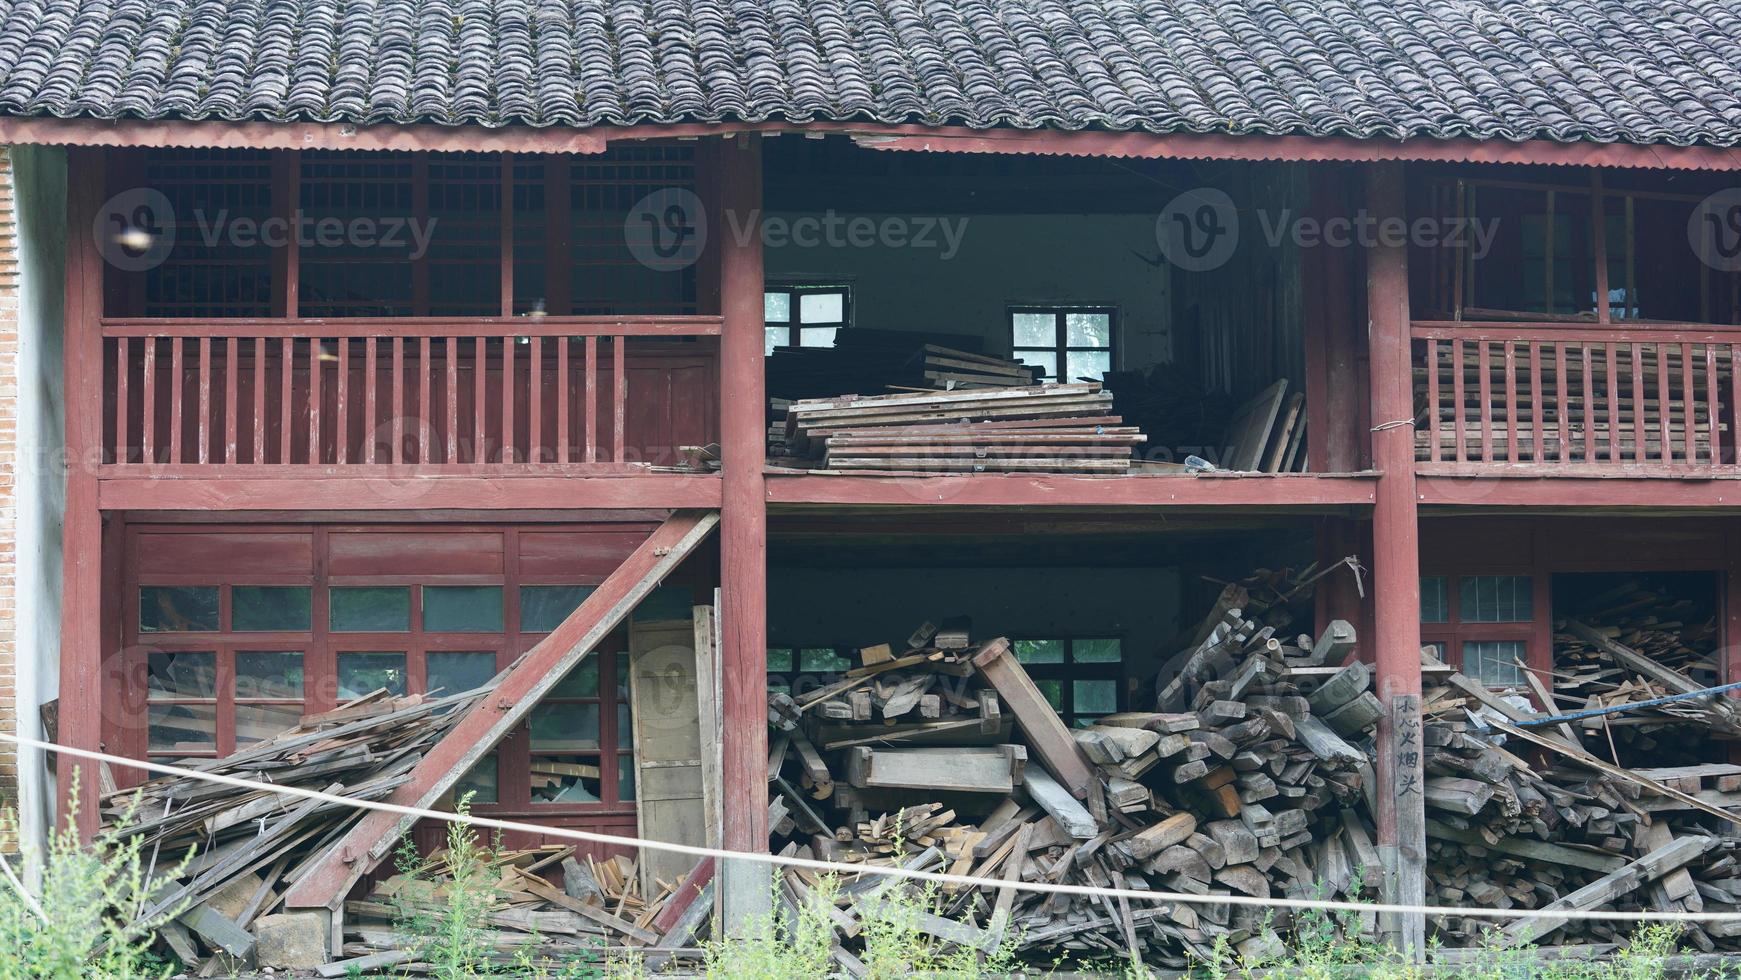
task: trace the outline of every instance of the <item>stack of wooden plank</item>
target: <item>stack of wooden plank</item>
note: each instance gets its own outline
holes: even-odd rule
[[[706,861],[682,881],[661,882],[659,894],[649,898],[640,895],[640,878],[634,860],[620,855],[604,860],[577,854],[574,846],[547,845],[528,849],[490,852],[488,858],[490,901],[481,939],[489,945],[488,959],[500,970],[530,964],[556,972],[575,961],[637,958],[647,966],[702,957],[697,941],[712,914],[711,861]],[[383,971],[396,975],[433,972],[419,954],[429,939],[420,923],[439,921],[447,906],[453,874],[440,850],[417,866],[375,883],[366,899],[347,902],[345,956],[321,969],[321,975],[334,977]]]
[[[861,651],[862,663],[837,681],[799,696],[770,696],[772,829],[781,852],[854,864],[932,869],[1008,882],[1037,880],[1221,895],[1354,895],[1371,889],[1353,870],[1378,865],[1369,830],[1342,812],[1361,799],[1368,757],[1362,748],[1378,715],[1366,667],[1339,665],[1355,643],[1352,627],[1340,621],[1300,649],[1228,607],[1184,658],[1227,664],[1224,673],[1195,672],[1154,710],[1111,714],[1073,732],[1065,726],[1004,638],[958,648],[937,631],[921,627],[900,652],[881,644]],[[1100,959],[1134,953],[1151,962],[1183,967],[1191,955],[1206,955],[1220,937],[1251,953],[1270,943],[1261,912],[1215,905],[1142,906],[1030,893],[989,886],[944,888],[921,929],[938,941],[988,950],[1009,939],[1037,958]],[[861,897],[883,885],[869,875],[842,888],[836,916],[843,968],[851,975]],[[816,879],[800,872],[791,876],[794,903],[804,900]]]
[[[1565,724],[1534,725],[1535,707],[1523,699],[1494,692],[1455,671],[1425,691],[1424,759],[1431,902],[1476,907],[1576,910],[1734,911],[1741,908],[1741,842],[1731,836],[1730,819],[1741,819],[1741,794],[1728,794],[1719,787],[1741,788],[1741,767],[1723,764],[1673,769],[1630,769],[1614,765],[1582,746],[1577,732]],[[1507,940],[1553,943],[1624,943],[1627,923],[1551,918],[1516,920],[1501,930]],[[1449,946],[1488,942],[1493,920],[1452,916],[1433,921],[1439,939]],[[1688,924],[1685,938],[1707,951],[1733,944],[1741,929],[1725,924]]]
[[[894,390],[936,389],[1029,384],[1035,380],[1035,370],[1018,362],[983,353],[981,338],[973,335],[881,329],[855,326],[836,331],[833,347],[776,346],[766,358],[768,394],[780,399],[803,399],[850,393],[872,395]]]
[[[1140,431],[1111,414],[1111,396],[1091,383],[974,389],[946,392],[842,397],[797,401],[788,408],[784,445],[788,452],[813,459],[820,456],[820,468],[839,471],[1036,472],[1120,473],[1129,471],[1133,447],[1146,440]]]
[[[1303,392],[1289,393],[1289,381],[1284,378],[1276,381],[1235,410],[1223,439],[1225,454],[1218,464],[1222,469],[1271,473],[1306,471],[1305,431],[1306,427],[1305,396]]]

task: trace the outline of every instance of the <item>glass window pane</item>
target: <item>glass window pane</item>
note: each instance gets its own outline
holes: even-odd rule
[[[427,690],[433,692],[439,689],[442,695],[453,694],[478,688],[489,682],[496,675],[496,655],[492,652],[466,652],[432,651],[426,654],[426,670]]]
[[[857,664],[839,655],[833,648],[805,648],[800,651],[800,670],[805,672],[820,673],[837,673],[852,669]]]
[[[531,746],[534,751],[568,751],[597,750],[599,746],[600,716],[597,703],[557,703],[538,705],[532,712],[530,718]]]
[[[277,631],[304,632],[311,628],[311,588],[302,586],[234,586],[231,591],[232,601],[232,629],[239,632]]]
[[[146,586],[140,588],[140,632],[211,632],[219,629],[219,590],[217,586]]]
[[[1099,679],[1085,680],[1079,679],[1073,681],[1073,712],[1078,715],[1097,715],[1111,713],[1117,711],[1117,681],[1110,679]]]
[[[1065,643],[1061,640],[1016,640],[1014,646],[1018,661],[1025,664],[1061,664],[1065,662],[1064,655]]]
[[[616,654],[615,662],[616,697],[626,701],[630,694],[630,661],[629,654],[625,651]]]
[[[211,652],[176,652],[152,650],[148,654],[148,700],[156,700],[180,698],[211,698],[216,697],[215,654]]]
[[[782,292],[765,292],[764,297],[764,318],[766,322],[775,323],[783,323],[790,320],[790,293]]]
[[[1056,380],[1058,364],[1056,352],[1051,350],[1036,351],[1032,350],[1015,350],[1014,355],[1015,359],[1026,365],[1039,369],[1039,380]]]
[[[260,698],[301,700],[304,694],[303,655],[299,652],[238,651],[235,655],[235,696],[240,699]]]
[[[1461,622],[1472,623],[1527,622],[1532,619],[1532,581],[1530,576],[1468,576],[1461,579],[1459,610]]]
[[[1118,663],[1122,661],[1121,642],[1118,638],[1101,638],[1099,639],[1077,639],[1072,642],[1073,661],[1077,663]]]
[[[410,587],[335,587],[330,590],[330,629],[339,632],[404,632],[410,630]]]
[[[401,696],[407,693],[407,676],[404,652],[352,652],[337,654],[338,699],[342,701],[354,699],[383,688],[393,695]]]
[[[491,804],[499,802],[499,771],[497,757],[493,754],[483,758],[456,782],[453,792],[456,800],[470,794],[470,804]]]
[[[290,704],[238,704],[235,710],[236,722],[236,741],[238,746],[275,737],[299,725],[304,710],[300,703]]]
[[[1110,352],[1093,352],[1071,351],[1067,353],[1067,373],[1060,381],[1072,383],[1085,379],[1094,380],[1101,380],[1106,372],[1111,369]]]
[[[767,651],[767,668],[769,672],[779,673],[793,672],[794,652],[791,648],[772,648]]]
[[[807,348],[831,348],[836,346],[838,327],[804,327],[799,330],[799,346]]]
[[[594,590],[594,586],[572,585],[538,585],[520,587],[520,630],[526,633],[544,633],[554,629]]]
[[[423,591],[424,615],[424,630],[431,632],[477,632],[500,633],[503,628],[503,589],[499,586],[424,586]]]
[[[617,747],[621,750],[633,749],[634,739],[630,703],[621,701],[617,704]]]
[[[662,586],[657,588],[638,605],[633,614],[633,619],[640,622],[659,621],[687,621],[693,618],[693,604],[691,590],[685,586]]]
[[[1036,678],[1033,682],[1043,694],[1050,705],[1057,711],[1063,711],[1062,685],[1063,681],[1056,679],[1050,679]]]
[[[618,761],[618,800],[622,802],[631,802],[636,799],[635,790],[635,768],[632,756],[622,754]]]
[[[599,664],[596,659],[589,657],[570,671],[571,672],[554,686],[548,696],[556,698],[593,698],[599,695]]]
[[[791,684],[784,678],[776,676],[770,676],[768,680],[768,689],[769,693],[791,693]]]
[[[800,293],[800,322],[806,324],[836,324],[844,322],[844,294],[837,292]]]
[[[148,719],[148,750],[155,753],[210,752],[216,749],[216,703],[201,704],[154,704],[149,706]]]
[[[1513,661],[1525,659],[1525,644],[1520,641],[1488,641],[1482,642],[1468,641],[1463,644],[1463,672],[1474,677],[1488,687],[1496,689],[1521,688],[1525,685],[1522,669]]]
[[[531,803],[560,803],[575,804],[600,802],[601,776],[598,756],[535,756],[530,761]]]
[[[1057,346],[1056,321],[1052,313],[1018,313],[1012,314],[1013,340],[1013,347],[1053,347]]]
[[[1449,608],[1446,579],[1442,576],[1423,576],[1420,580],[1421,612],[1421,622],[1426,623],[1449,623]]]
[[[774,354],[776,348],[787,345],[790,334],[789,328],[785,326],[764,326],[764,355],[768,356]]]
[[[1111,348],[1111,315],[1106,313],[1068,312],[1065,314],[1066,336],[1066,347],[1078,347]]]

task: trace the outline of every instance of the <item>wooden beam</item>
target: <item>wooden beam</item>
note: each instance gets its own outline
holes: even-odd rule
[[[429,476],[414,478],[359,477],[299,478],[286,476],[155,479],[144,476],[101,480],[96,488],[97,506],[106,511],[256,512],[263,511],[399,511],[407,509],[520,510],[719,508],[722,500],[722,480],[712,475],[655,474],[611,476],[563,476],[553,473],[543,476]]]
[[[1420,657],[1419,538],[1414,472],[1414,410],[1406,243],[1381,242],[1367,249],[1367,299],[1373,462],[1383,474],[1377,482],[1373,515],[1376,688],[1384,709],[1377,733],[1377,790],[1378,846],[1386,859],[1382,893],[1387,904],[1418,906],[1425,904],[1425,800],[1420,708],[1422,686]],[[1391,163],[1367,168],[1365,211],[1378,221],[1406,220],[1404,167]],[[1380,928],[1409,956],[1424,955],[1424,917],[1416,913],[1386,916]]]
[[[68,153],[68,195],[64,356],[65,432],[68,465],[62,543],[64,559],[62,574],[58,744],[100,752],[104,670],[102,528],[95,460],[99,459],[102,438],[103,340],[97,324],[102,312],[105,264],[94,236],[105,191],[103,150],[75,149]],[[99,820],[97,771],[68,757],[55,763],[59,804],[53,823],[65,826],[69,806],[77,809],[76,829],[86,841],[95,835]],[[76,800],[73,792],[76,772],[81,772]]]
[[[511,666],[488,693],[437,743],[430,748],[408,779],[387,801],[409,807],[430,807],[480,759],[490,751],[661,582],[711,533],[720,518],[713,511],[679,511],[659,527],[593,592],[561,624]],[[329,909],[336,918],[349,889],[386,856],[393,844],[414,821],[389,812],[370,811],[299,878],[284,900],[289,909]]]
[[[724,321],[720,344],[721,434],[724,491],[721,520],[721,656],[723,741],[721,782],[724,788],[724,847],[737,850],[764,851],[767,845],[766,607],[766,515],[763,477],[766,431],[766,406],[763,352],[763,259],[760,235],[733,236],[734,223],[754,221],[760,213],[762,190],[762,150],[759,138],[751,137],[714,146],[719,195],[711,224],[720,267],[721,311]]]
[[[1688,836],[1671,842],[1544,907],[1542,911],[1552,913],[1578,911],[1600,907],[1695,860],[1717,843],[1716,837]],[[1570,916],[1549,915],[1518,920],[1500,930],[1506,943],[1517,944],[1533,942],[1557,930],[1570,921]]]
[[[926,504],[967,507],[1197,506],[1217,508],[1239,507],[1328,512],[1373,504],[1377,474],[1311,475],[1307,474],[1119,476],[996,474],[923,476],[915,475],[839,475],[775,470],[766,475],[766,498],[773,505],[805,505],[910,506]]]

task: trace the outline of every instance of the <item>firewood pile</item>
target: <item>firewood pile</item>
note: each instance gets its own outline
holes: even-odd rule
[[[782,853],[852,864],[940,871],[1006,882],[1039,881],[1222,895],[1355,896],[1377,885],[1355,869],[1378,867],[1371,832],[1347,812],[1363,798],[1369,764],[1364,748],[1379,713],[1365,665],[1339,666],[1356,641],[1351,626],[1338,620],[1317,637],[1278,639],[1276,630],[1231,604],[1217,602],[1212,619],[1182,658],[1194,668],[1162,687],[1154,710],[1109,714],[1073,731],[1064,725],[1005,638],[970,643],[966,629],[919,628],[901,650],[882,644],[860,650],[861,665],[816,691],[769,696],[773,846]],[[1008,942],[1033,956],[1091,959],[1136,954],[1151,963],[1183,967],[1189,954],[1206,955],[1220,936],[1249,953],[1269,944],[1264,911],[1211,904],[1151,905],[1031,893],[987,885],[943,887],[922,928],[935,939],[988,951]],[[843,884],[834,914],[843,970],[852,971],[861,900],[895,884],[870,874]],[[817,878],[801,870],[788,873],[789,902],[812,900]],[[1224,597],[1249,594],[1233,584]]]
[[[165,776],[104,797],[103,814],[110,831],[121,838],[137,838],[152,861],[151,876],[170,879],[142,916],[148,918],[182,907],[185,911],[159,931],[159,939],[181,962],[198,966],[198,976],[212,976],[253,955],[259,930],[270,926],[286,891],[367,812],[338,802],[299,798],[179,776]],[[493,684],[456,695],[393,697],[381,689],[320,715],[305,716],[297,727],[250,745],[223,759],[184,761],[185,769],[322,792],[347,800],[380,801],[405,782],[423,756]],[[638,944],[650,937],[646,931],[616,928],[620,913],[588,919],[618,943]],[[369,935],[346,936],[367,946]]]
[[[640,876],[634,859],[619,855],[606,860],[578,854],[573,846],[549,845],[527,849],[489,852],[484,881],[470,887],[488,887],[489,905],[480,939],[489,946],[488,959],[499,969],[525,964],[553,964],[633,953],[648,969],[702,957],[696,940],[713,914],[712,861],[703,862],[686,880],[662,883],[659,893],[650,899],[640,895]],[[375,883],[365,899],[346,902],[347,939],[342,958],[320,969],[323,977],[390,970],[393,975],[432,972],[420,958],[428,922],[438,921],[448,907],[454,872],[444,849],[431,855],[412,873],[402,872]]]
[[[1718,764],[1656,769],[1623,769],[1585,747],[1569,723],[1530,724],[1541,717],[1527,698],[1493,692],[1461,673],[1442,671],[1425,692],[1423,729],[1430,903],[1503,909],[1721,911],[1741,910],[1741,845],[1728,821],[1741,819],[1741,766]],[[1516,919],[1499,930],[1505,940],[1544,943],[1622,943],[1630,929],[1626,923],[1554,918]],[[1432,921],[1440,940],[1449,946],[1486,942],[1495,920],[1446,916]],[[1741,932],[1730,923],[1692,923],[1685,938],[1706,951],[1728,946]]]
[[[781,449],[798,465],[832,471],[914,471],[934,473],[1024,472],[1123,473],[1130,469],[1132,449],[1147,439],[1139,430],[1111,414],[1112,398],[1096,383],[973,388],[964,390],[799,400],[788,405]]]

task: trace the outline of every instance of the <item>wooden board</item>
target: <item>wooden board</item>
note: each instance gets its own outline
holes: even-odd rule
[[[1230,423],[1224,443],[1233,448],[1222,469],[1254,471],[1260,468],[1271,431],[1275,423],[1288,387],[1287,378],[1278,380],[1240,407]]]
[[[1074,739],[1057,714],[1010,651],[1009,640],[1000,638],[987,643],[973,659],[974,665],[997,691],[1006,712],[1014,716],[1038,758],[1072,796],[1078,799],[1084,799],[1094,778]]]
[[[630,695],[633,725],[638,831],[643,839],[701,846],[708,844],[708,824],[703,769],[694,621],[688,620],[632,621],[629,629]],[[645,848],[639,858],[642,895],[658,895],[657,880],[675,881],[685,877],[695,864],[691,856]]]

